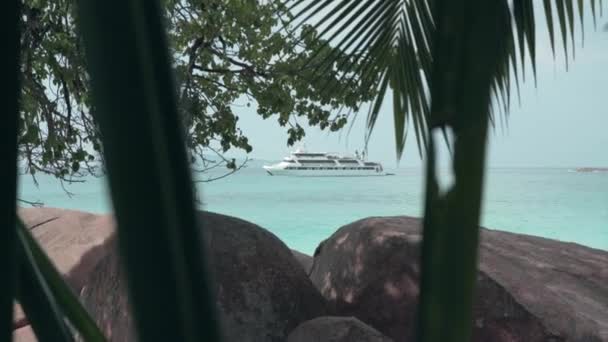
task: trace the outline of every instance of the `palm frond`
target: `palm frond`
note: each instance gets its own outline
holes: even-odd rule
[[[413,124],[421,153],[425,149],[430,99],[428,93],[433,54],[432,37],[435,27],[434,19],[437,14],[433,12],[438,0],[368,0],[364,1],[332,0],[319,1],[307,0],[286,0],[294,19],[295,28],[307,22],[320,32],[317,38],[327,39],[327,43],[339,48],[343,53],[335,51],[317,65],[316,72],[321,74],[336,64],[349,71],[343,75],[353,83],[374,80],[377,99],[373,101],[368,112],[366,142],[370,136],[381,109],[382,98],[390,93],[401,98],[393,102],[393,114],[399,126]],[[501,115],[508,115],[511,99],[511,87],[515,86],[519,97],[519,83],[526,80],[526,66],[532,68],[532,79],[536,82],[536,17],[534,0],[502,0],[501,6],[509,16],[503,25],[513,34],[501,42],[501,63],[494,73],[494,95],[502,104]],[[556,54],[556,32],[554,22],[558,23],[566,66],[570,64],[570,53],[574,58],[574,46],[577,14],[581,27],[581,36],[584,36],[585,3],[581,0],[542,0],[552,52]],[[397,159],[402,155],[407,127],[395,128]],[[597,7],[603,8],[602,1],[591,0],[589,7],[595,24]],[[444,124],[441,119],[434,118],[431,126]],[[390,82],[385,86],[385,75],[390,75]],[[422,77],[414,76],[416,70]],[[325,90],[331,90],[331,84]]]
[[[326,32],[334,30],[332,37],[342,37],[341,46],[349,46],[343,40],[358,41],[357,50],[345,51],[356,57],[347,65],[354,80],[377,78],[377,97],[372,101],[368,115],[366,137],[368,141],[379,115],[384,96],[391,90],[397,159],[402,155],[409,125],[413,125],[419,149],[427,151],[426,191],[421,265],[420,296],[418,311],[417,341],[467,341],[471,339],[472,303],[477,270],[477,254],[488,126],[496,123],[496,110],[502,111],[499,115],[507,117],[510,108],[511,86],[516,85],[519,100],[519,81],[525,81],[526,65],[532,66],[532,77],[536,83],[536,20],[533,0],[492,1],[482,0],[385,0],[386,14],[363,28],[338,23],[359,23],[361,14],[339,4],[348,0],[339,0],[335,6],[326,5],[325,23],[334,16],[329,28],[317,23],[316,28]],[[554,18],[558,21],[567,66],[569,49],[574,51],[575,10],[583,26],[584,15],[581,3],[575,9],[574,0],[543,1],[552,50],[555,56],[555,41]],[[447,192],[440,194],[436,177],[434,132],[438,127],[447,136],[447,130],[453,134],[452,163],[455,181]],[[592,11],[595,18],[595,3],[591,2]],[[300,6],[305,0],[298,0]]]
[[[342,1],[322,2],[315,6],[314,1],[309,2],[297,0],[292,2],[291,10],[295,12],[296,27],[306,20],[314,26],[320,33],[317,38],[325,39],[353,58],[346,59],[336,53],[328,55],[317,67],[316,72],[323,73],[337,63],[339,67],[352,71],[341,76],[352,82],[368,82],[376,85],[377,97],[370,109],[367,120],[368,139],[378,117],[383,99],[390,89],[393,94],[393,104],[397,152],[398,159],[402,154],[407,134],[407,121],[413,123],[422,153],[424,144],[429,103],[425,89],[428,85],[429,74],[432,61],[430,53],[431,45],[430,35],[433,27],[432,14],[426,1],[420,0],[413,1],[395,0],[380,1],[376,0],[369,0],[357,2]],[[298,17],[307,19],[298,21]],[[321,17],[315,21],[315,16]]]
[[[112,200],[118,228],[118,242],[121,258],[126,267],[130,302],[133,306],[134,321],[139,339],[146,341],[219,341],[220,336],[210,282],[206,270],[204,246],[194,207],[193,184],[183,138],[183,128],[177,109],[174,83],[159,0],[100,1],[85,0],[78,3],[80,22],[91,80],[96,118],[102,134]],[[140,173],[141,165],[147,165],[149,172]]]
[[[0,9],[0,37],[3,43],[3,55],[7,61],[1,64],[2,83],[4,91],[0,92],[0,102],[4,106],[0,121],[0,163],[4,171],[0,187],[0,260],[3,276],[0,282],[0,341],[10,341],[12,337],[13,319],[13,302],[15,294],[17,279],[17,239],[15,227],[16,219],[17,179],[17,146],[20,84],[19,79],[19,63],[20,29],[19,25],[20,1],[14,0],[10,0],[1,2]]]

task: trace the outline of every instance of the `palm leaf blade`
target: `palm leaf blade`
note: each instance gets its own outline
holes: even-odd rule
[[[564,0],[557,0],[556,2],[558,17],[561,33],[563,46],[564,50],[564,54],[566,66],[568,69],[568,46],[567,37],[568,35],[566,23],[566,16],[564,7],[565,7]]]
[[[3,276],[0,286],[0,341],[10,341],[12,336],[13,320],[13,303],[17,282],[17,237],[15,228],[16,218],[17,176],[17,146],[20,88],[19,75],[20,45],[19,6],[20,2],[16,0],[2,1],[0,8],[0,15],[1,37],[4,43],[3,54],[6,62],[1,64],[3,85],[5,90],[1,92],[0,100],[4,108],[0,120],[0,164],[6,170],[0,186],[0,259]]]
[[[105,341],[105,338],[93,320],[82,306],[77,298],[63,279],[59,272],[22,222],[18,221],[18,228],[23,238],[23,242],[31,252],[34,261],[37,265],[42,276],[48,285],[49,289],[63,313],[84,340],[88,342],[98,342]]]
[[[550,42],[553,55],[555,56],[555,37],[553,21],[552,7],[551,2],[552,4],[552,0],[543,0],[543,4],[545,12],[545,16],[547,21],[547,25],[549,33]]]
[[[573,58],[574,58],[575,53],[574,30],[575,32],[574,22],[575,24],[574,17],[574,11],[573,0],[567,0],[565,1],[566,5],[566,11],[571,39],[572,50]]]
[[[80,22],[90,74],[97,120],[102,134],[112,200],[118,227],[118,244],[126,269],[130,299],[134,309],[134,320],[139,338],[144,341],[219,341],[219,334],[214,302],[211,298],[210,288],[211,284],[207,276],[202,239],[194,208],[191,176],[185,150],[181,124],[176,109],[176,99],[159,1],[150,0],[106,1],[85,0],[79,3]],[[150,165],[150,172],[138,172],[141,165]]]
[[[72,336],[67,327],[63,319],[63,315],[37,264],[25,237],[22,230],[18,230],[17,233],[19,240],[19,252],[20,268],[19,289],[17,298],[23,309],[37,337],[41,341],[73,341]]]

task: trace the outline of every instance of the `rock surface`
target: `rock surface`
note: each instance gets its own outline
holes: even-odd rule
[[[347,336],[361,327],[358,321],[335,317],[314,318],[330,314],[355,317],[397,342],[411,340],[418,293],[420,220],[407,217],[371,218],[355,222],[340,229],[317,248],[313,264],[310,257],[289,249],[276,237],[260,227],[235,218],[202,212],[200,218],[203,225],[215,282],[214,287],[227,341],[285,341],[290,332],[289,342],[319,332],[319,338],[340,338],[341,330]],[[542,238],[483,229],[476,297],[474,307],[474,341],[514,342],[519,341],[608,341],[608,252]],[[69,210],[46,208],[19,209],[19,214],[100,325],[113,341],[134,341],[125,288],[114,246],[114,221],[110,215],[98,215]],[[14,340],[19,342],[36,341],[26,320],[16,305]],[[313,282],[330,302],[330,308],[306,275],[309,266]]]
[[[391,342],[392,340],[354,317],[345,317],[326,316],[319,317],[301,324],[288,336],[288,342],[376,342]]]
[[[482,232],[480,262],[474,311],[474,341],[526,341],[608,341],[608,253],[578,245],[541,238],[484,229]],[[311,278],[339,315],[356,317],[397,341],[410,341],[413,333],[418,292],[418,262],[420,239],[420,220],[408,217],[366,218],[341,228],[317,247]]]
[[[123,274],[121,265],[117,251],[116,239],[112,239],[112,253],[107,254],[97,265],[87,280],[87,284],[83,286],[80,292],[80,299],[86,309],[109,341],[118,342],[123,342],[136,341],[135,331],[127,296],[127,285],[123,278]]]
[[[198,214],[206,235],[207,250],[211,256],[210,263],[215,282],[214,287],[226,342],[285,341],[288,334],[302,322],[328,313],[326,301],[315,288],[287,247],[273,234],[251,223],[231,217],[206,212]],[[82,300],[106,333],[112,334],[111,341],[128,341],[133,330],[131,322],[125,315],[128,311],[124,283],[115,257],[111,255],[105,258],[89,281],[90,287],[86,287],[82,293]]]
[[[311,256],[292,249],[291,251],[296,260],[298,261],[304,270],[306,274],[309,274],[313,264],[313,257]]]
[[[108,247],[114,230],[115,224],[111,215],[99,215],[79,211],[51,208],[19,208],[18,214],[59,270],[73,290],[78,293],[97,264],[109,251]],[[16,304],[15,309],[14,324],[15,332],[14,341],[25,342],[35,340],[27,321],[20,307]]]
[[[52,208],[23,208],[18,211],[20,217],[31,231],[60,272],[65,276],[68,283],[75,291],[79,291],[93,269],[104,256],[109,253],[108,243],[112,236],[115,228],[115,223],[111,215],[101,215],[72,210]]]
[[[17,329],[13,330],[13,342],[34,342],[38,341],[36,337],[33,332],[32,328],[29,326],[25,326]]]

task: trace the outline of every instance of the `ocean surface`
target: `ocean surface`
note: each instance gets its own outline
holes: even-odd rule
[[[229,177],[209,183],[199,183],[198,188],[202,209],[235,216],[255,223],[273,232],[290,247],[311,254],[318,244],[343,225],[365,217],[401,215],[421,216],[423,209],[423,174],[421,168],[405,168],[390,170],[395,176],[373,177],[355,177],[305,178],[269,176],[255,163]],[[596,173],[579,173],[564,169],[522,168],[490,168],[486,180],[482,225],[488,228],[540,236],[577,243],[608,251],[608,172]],[[52,177],[39,175],[37,187],[30,176],[23,175],[20,182],[20,197],[26,200],[43,202],[45,206],[75,209],[101,213],[112,211],[105,178],[90,178],[85,182],[62,186]],[[65,190],[72,192],[70,197]]]

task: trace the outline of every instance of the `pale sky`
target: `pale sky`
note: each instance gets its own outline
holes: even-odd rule
[[[577,33],[576,57],[566,70],[563,59],[563,48],[559,40],[556,46],[558,54],[556,61],[552,56],[544,18],[539,18],[537,22],[537,51],[538,87],[528,78],[521,88],[521,107],[515,98],[508,120],[508,126],[499,126],[490,134],[489,167],[576,167],[581,166],[608,167],[608,34],[603,28],[608,19],[606,14],[599,21],[595,30],[590,15],[586,15],[584,47],[581,48],[580,32]],[[279,126],[274,118],[262,120],[253,107],[234,107],[235,112],[240,118],[239,123],[242,130],[249,138],[254,149],[250,156],[257,159],[278,160],[288,153],[286,129]],[[349,136],[346,131],[335,133],[322,132],[317,128],[307,128],[304,141],[309,150],[340,152],[353,152],[363,146],[363,142],[366,112],[361,112]],[[369,159],[383,162],[388,166],[394,166],[396,161],[390,97],[385,102],[369,146]],[[410,134],[400,166],[417,166],[421,164],[413,134]],[[578,18],[576,24],[580,28]],[[530,69],[526,74],[531,75]]]

